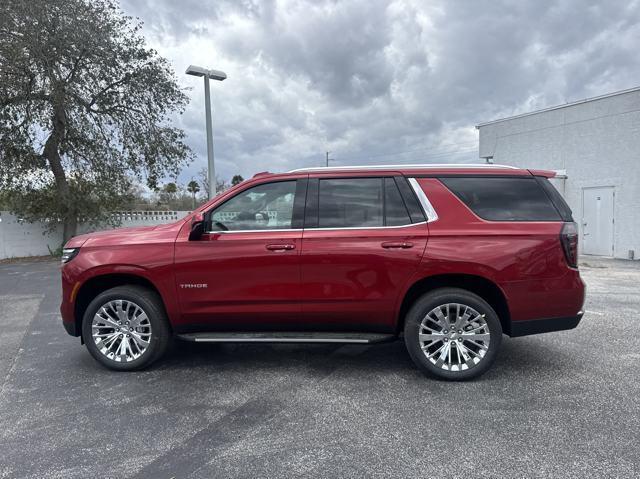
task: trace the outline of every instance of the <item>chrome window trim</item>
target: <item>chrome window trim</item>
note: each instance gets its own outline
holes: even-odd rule
[[[390,229],[408,228],[409,227],[416,226],[428,223],[428,221],[421,221],[423,222],[412,223],[404,225],[384,226],[353,227],[331,227],[313,228],[291,229],[276,229],[254,230],[244,230],[222,231],[207,231],[206,234],[221,234],[244,233],[253,233],[276,232],[288,232],[311,231],[325,231],[356,230],[367,230]]]
[[[262,232],[260,233],[269,232],[292,232],[303,231],[303,228],[295,229],[289,229],[283,228],[285,229],[267,229],[245,230],[215,230],[205,232],[208,234],[220,234],[243,233],[255,233]]]
[[[425,212],[427,216],[427,223],[435,221],[438,219],[437,213],[432,205],[428,199],[426,195],[416,179],[412,177],[413,178],[408,178],[409,183],[416,194],[422,207]]]
[[[425,221],[421,222],[415,223],[410,223],[405,225],[383,226],[354,227],[325,227],[311,228],[307,228],[304,230],[313,231],[324,231],[337,230],[335,231],[344,230],[369,230],[388,229],[392,229],[405,228],[428,223]]]

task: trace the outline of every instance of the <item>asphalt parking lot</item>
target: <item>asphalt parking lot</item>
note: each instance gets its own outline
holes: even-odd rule
[[[640,350],[638,346],[640,263],[582,258],[582,272],[588,286],[587,313],[577,330],[506,340],[492,371],[474,382],[448,383],[425,378],[415,369],[401,342],[372,346],[298,345],[210,345],[182,343],[152,369],[136,373],[116,373],[105,370],[90,357],[78,339],[68,336],[60,324],[58,264],[54,262],[9,263],[0,265],[0,477],[39,478],[134,477],[165,478],[240,477],[640,477]]]

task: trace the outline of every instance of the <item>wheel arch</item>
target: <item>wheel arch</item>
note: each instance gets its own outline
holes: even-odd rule
[[[76,295],[74,309],[74,316],[76,331],[80,332],[82,329],[82,320],[88,306],[95,297],[106,290],[119,286],[134,285],[143,287],[156,293],[161,302],[166,314],[167,308],[159,289],[152,281],[145,277],[140,275],[129,273],[110,273],[106,274],[100,274],[92,277],[83,283]]]
[[[412,304],[421,296],[435,289],[446,287],[463,289],[476,294],[486,301],[495,310],[505,334],[511,334],[511,317],[507,300],[501,288],[494,282],[486,277],[470,274],[439,274],[422,278],[413,283],[408,289],[403,298],[397,319],[396,332],[400,333],[403,329],[406,316]]]

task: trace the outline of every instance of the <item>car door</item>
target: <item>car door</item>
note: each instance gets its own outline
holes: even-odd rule
[[[388,331],[395,326],[395,316],[400,293],[421,261],[426,245],[428,234],[426,219],[408,182],[403,176],[390,177],[372,177],[310,178],[307,193],[307,206],[302,244],[301,267],[301,286],[303,318],[310,329]]]
[[[180,240],[176,243],[175,264],[176,286],[181,308],[181,322],[184,330],[243,330],[278,329],[300,319],[300,258],[306,178],[266,182],[244,189],[206,214],[207,232],[197,241]]]

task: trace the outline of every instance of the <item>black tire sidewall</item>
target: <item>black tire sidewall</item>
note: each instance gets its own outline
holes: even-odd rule
[[[404,327],[404,341],[410,356],[419,369],[431,376],[448,380],[467,380],[480,376],[490,368],[495,360],[502,340],[502,328],[497,315],[491,306],[479,296],[466,290],[454,288],[442,288],[425,294],[416,301],[407,314]],[[479,364],[465,371],[449,371],[437,368],[427,359],[421,348],[418,336],[421,322],[428,312],[437,306],[446,303],[457,303],[469,305],[481,314],[485,314],[485,318],[491,335],[489,347],[487,353]]]
[[[148,366],[162,355],[166,349],[170,335],[166,314],[159,298],[154,292],[147,289],[135,286],[121,286],[104,291],[93,299],[87,308],[83,317],[82,328],[82,336],[89,352],[100,363],[110,369],[122,371],[140,370]],[[131,301],[139,305],[147,315],[151,324],[152,333],[149,347],[139,359],[125,363],[119,363],[104,356],[98,349],[92,337],[92,320],[97,311],[107,302],[119,299]]]

